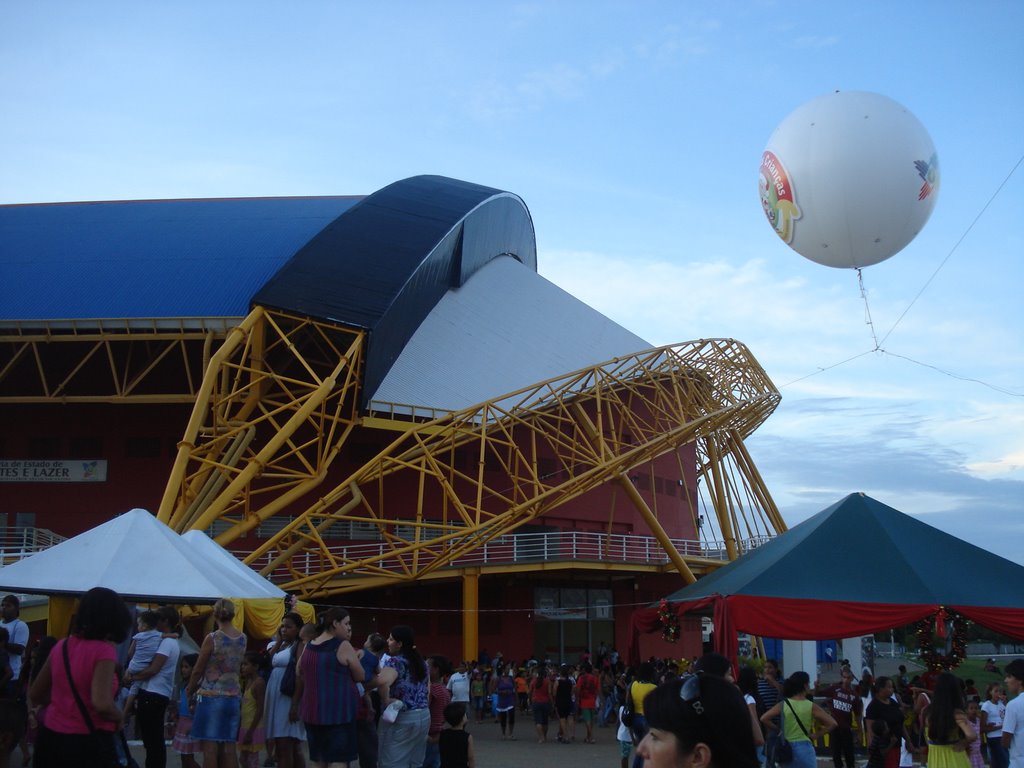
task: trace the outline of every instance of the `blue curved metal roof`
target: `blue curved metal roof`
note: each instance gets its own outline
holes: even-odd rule
[[[450,288],[460,286],[481,267],[498,256],[510,256],[536,272],[536,244],[532,220],[525,204],[516,194],[442,176],[418,176],[396,182],[367,197],[306,244],[254,297],[254,303],[369,329],[363,401],[375,391],[423,320]]]
[[[252,295],[315,235],[362,199],[358,196],[168,200],[12,205],[0,205],[0,321],[79,319],[242,317],[249,311]]]

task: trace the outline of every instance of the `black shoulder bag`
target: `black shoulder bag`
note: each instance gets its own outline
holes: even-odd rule
[[[279,690],[281,694],[290,697],[294,695],[296,687],[296,673],[298,640],[292,644],[289,659],[280,682]]]
[[[775,755],[776,762],[781,763],[790,763],[793,759],[792,744],[784,737],[784,712],[785,706],[780,712],[780,724],[782,733],[776,746]],[[783,698],[784,705],[788,706],[799,727],[809,741],[811,738],[795,710],[790,703],[788,699]]]
[[[67,639],[65,639],[62,648],[64,663],[70,689],[85,723],[88,728],[94,744],[95,755],[98,761],[96,765],[108,768],[120,768],[120,764],[116,750],[113,733],[100,730],[96,728],[82,699],[76,687],[71,673]]]

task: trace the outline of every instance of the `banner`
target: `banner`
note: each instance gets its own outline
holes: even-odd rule
[[[0,460],[0,482],[57,483],[105,482],[107,478],[107,460]]]

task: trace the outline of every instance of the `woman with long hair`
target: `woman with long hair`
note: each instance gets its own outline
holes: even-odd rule
[[[382,706],[386,710],[380,721],[378,767],[383,768],[420,768],[424,759],[429,723],[429,686],[427,666],[416,647],[412,629],[404,624],[392,628],[387,640],[389,657],[377,677]]]
[[[753,668],[744,666],[740,668],[738,680],[736,684],[744,698],[750,714],[752,725],[752,735],[759,758],[763,760],[765,739],[763,729],[760,720],[760,712],[763,708],[760,704],[760,695],[758,691],[758,674]]]
[[[970,768],[970,762],[966,750],[967,745],[978,738],[978,734],[968,721],[965,713],[966,705],[962,684],[956,676],[948,672],[943,672],[938,675],[930,703],[925,713],[926,733],[928,744],[928,754],[927,765],[931,768]]]
[[[122,721],[122,712],[114,701],[118,685],[115,674],[117,645],[125,640],[131,627],[131,615],[120,596],[111,590],[98,587],[90,590],[81,598],[70,636],[57,642],[31,686],[30,698],[34,706],[47,706],[36,745],[34,765],[43,768],[107,766],[112,758],[116,760],[115,733]]]
[[[266,741],[273,744],[275,758],[279,768],[295,768],[302,765],[300,742],[306,741],[306,731],[298,713],[298,700],[293,691],[287,694],[281,690],[286,671],[289,666],[295,669],[302,647],[299,635],[303,622],[301,616],[294,612],[286,612],[275,636],[267,645],[271,663],[271,671],[267,683],[264,711],[264,728]]]
[[[213,616],[218,629],[205,636],[186,691],[190,698],[195,696],[197,702],[194,715],[191,737],[201,744],[204,768],[238,768],[236,745],[240,723],[241,705],[240,669],[246,647],[246,638],[232,623],[235,613],[235,606],[230,600],[222,598],[213,605]]]
[[[643,701],[647,732],[636,748],[645,768],[678,768],[684,765],[699,765],[708,768],[756,768],[760,765],[752,737],[748,710],[738,689],[723,678],[704,674],[691,674],[662,684],[646,695]]]
[[[125,683],[141,681],[141,689],[136,700],[136,727],[145,747],[147,768],[165,768],[167,759],[167,752],[164,731],[167,707],[174,692],[174,683],[181,651],[179,640],[181,634],[180,615],[174,606],[163,606],[157,610],[158,617],[156,628],[163,636],[149,665],[144,669],[125,675]]]
[[[894,685],[891,678],[882,675],[874,680],[872,687],[872,697],[864,712],[864,730],[869,736],[874,733],[873,724],[875,720],[882,720],[886,722],[885,737],[887,746],[878,746],[884,757],[885,768],[899,768],[901,748],[905,736],[904,729],[904,716],[900,705],[893,700]]]
[[[830,714],[813,702],[810,696],[810,678],[806,672],[798,671],[788,677],[783,685],[783,699],[761,716],[761,721],[767,728],[776,728],[773,721],[781,716],[784,739],[791,744],[793,756],[791,764],[800,768],[816,768],[817,762],[814,748],[815,730],[815,723],[821,724],[823,731],[832,731],[837,724]]]
[[[358,756],[356,721],[360,698],[355,684],[364,680],[365,672],[351,643],[352,630],[350,613],[343,607],[334,607],[324,613],[317,625],[317,636],[306,645],[298,662],[295,695],[300,701],[301,714],[306,730],[311,764],[320,767],[347,765]]]

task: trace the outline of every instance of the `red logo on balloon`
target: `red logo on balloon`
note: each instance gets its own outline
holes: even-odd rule
[[[763,209],[766,216],[778,235],[787,243],[792,243],[794,231],[793,222],[801,217],[801,212],[795,201],[794,189],[783,164],[773,152],[765,150],[760,169],[759,188]]]

